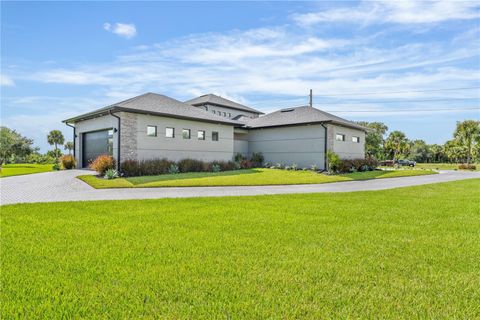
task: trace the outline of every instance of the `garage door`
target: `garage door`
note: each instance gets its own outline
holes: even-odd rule
[[[112,130],[106,130],[102,131],[98,131],[86,133],[83,134],[83,142],[82,146],[83,154],[82,162],[84,167],[88,166],[90,162],[100,155],[106,155],[104,154],[112,155],[112,137],[113,133]]]

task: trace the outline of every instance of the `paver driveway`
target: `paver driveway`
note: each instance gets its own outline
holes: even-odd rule
[[[321,184],[299,185],[253,186],[215,187],[184,187],[162,188],[108,189],[97,190],[74,177],[81,175],[95,173],[91,171],[79,170],[68,170],[2,178],[0,180],[0,196],[1,204],[40,202],[103,200],[141,199],[187,197],[220,196],[234,196],[276,194],[325,192],[342,192],[389,189],[394,188],[475,178],[480,178],[480,172],[442,171],[436,175],[379,179],[373,180],[341,182]]]

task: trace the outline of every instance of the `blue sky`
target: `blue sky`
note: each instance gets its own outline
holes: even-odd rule
[[[183,101],[207,93],[215,93],[267,112],[283,107],[306,105],[309,88],[314,90],[314,106],[351,120],[382,121],[392,130],[403,130],[409,138],[423,139],[430,143],[442,143],[451,138],[457,120],[480,119],[480,7],[477,2],[441,1],[371,1],[365,2],[67,2],[1,2],[1,123],[33,138],[42,151],[49,150],[45,135],[52,129],[61,129],[70,140],[72,130],[62,124],[61,120],[146,92],[157,92]]]

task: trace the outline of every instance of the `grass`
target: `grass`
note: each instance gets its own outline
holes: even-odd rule
[[[453,170],[458,169],[459,164],[451,163],[417,163],[416,167],[425,169],[429,169],[432,170],[432,169],[437,170]],[[477,169],[475,170],[478,171],[480,170],[480,164],[476,164]]]
[[[113,319],[142,318],[184,319],[188,318],[263,319],[267,318],[340,319],[479,319],[480,312],[480,179],[371,192],[263,196],[28,204],[3,206],[0,213],[2,229],[0,306],[2,318],[109,318]]]
[[[31,174],[45,172],[53,171],[53,164],[7,164],[2,166],[2,170],[0,172],[0,177],[6,177],[11,176]]]
[[[292,171],[272,169],[257,168],[259,169],[240,170],[214,173],[195,173],[171,174],[152,176],[125,178],[120,178],[111,180],[107,180],[90,175],[79,176],[78,178],[95,188],[99,189],[104,188],[122,188],[145,187],[169,187],[234,186],[273,185],[304,184],[312,184],[345,181],[387,178],[434,174],[437,172],[425,170],[372,171],[368,172],[362,172],[340,175],[330,175],[321,174],[310,171]]]

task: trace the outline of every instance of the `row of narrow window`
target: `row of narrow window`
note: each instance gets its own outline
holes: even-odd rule
[[[346,136],[345,134],[341,134],[337,133],[336,136],[336,141],[344,141],[346,140]],[[352,136],[352,142],[356,143],[360,143],[360,137],[356,136]]]
[[[147,136],[154,137],[158,136],[157,135],[157,126],[147,126]],[[165,137],[168,138],[175,138],[175,128],[171,127],[166,127],[165,130]],[[189,129],[182,129],[182,135],[183,139],[191,139],[191,130]],[[197,133],[197,139],[200,140],[205,140],[206,138],[206,131],[204,130],[198,130]],[[212,131],[211,138],[212,141],[218,141],[219,139],[219,133],[216,131]]]

